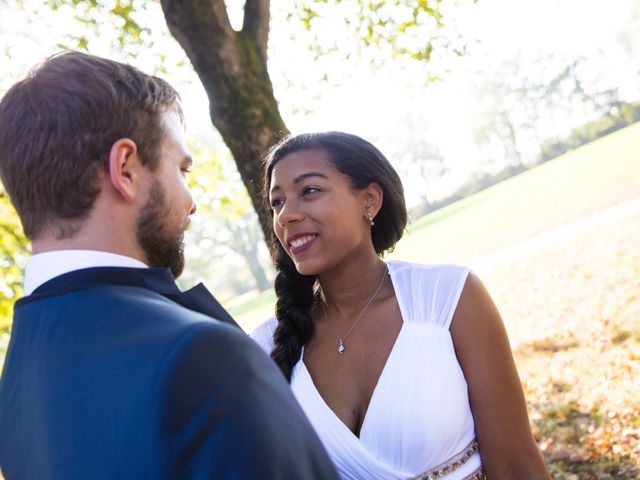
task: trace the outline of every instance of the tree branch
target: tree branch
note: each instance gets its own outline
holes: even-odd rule
[[[184,49],[197,71],[200,70],[215,71],[219,69],[231,74],[241,72],[240,57],[238,50],[237,34],[231,26],[225,5],[223,0],[160,0],[170,32]]]
[[[245,12],[245,24],[251,33],[243,31],[235,32],[231,26],[223,0],[160,0],[170,30],[186,52],[209,97],[211,119],[232,152],[241,177],[249,193],[254,208],[258,214],[265,237],[269,238],[271,230],[271,218],[263,208],[261,185],[262,170],[261,159],[266,149],[275,143],[279,135],[289,133],[280,115],[267,69],[266,56],[266,41],[268,34],[264,29],[268,29],[269,0],[248,0]],[[261,45],[253,35],[263,38]]]
[[[242,31],[253,38],[257,45],[260,54],[266,63],[267,58],[267,50],[270,13],[269,14],[270,4],[270,0],[246,0],[244,10],[244,17]]]

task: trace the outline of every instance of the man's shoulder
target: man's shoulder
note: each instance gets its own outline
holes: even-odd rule
[[[336,478],[331,463],[291,391],[281,372],[251,339],[236,328],[223,324],[218,328],[203,324],[184,335],[164,361],[157,391],[163,408],[158,425],[160,431],[176,432],[172,439],[180,445],[192,445],[193,439],[189,433],[196,427],[208,433],[202,436],[200,458],[208,459],[206,464],[199,464],[198,468],[209,473],[207,478],[294,478]],[[277,441],[285,431],[291,444]],[[172,453],[181,454],[180,449],[172,448]]]
[[[23,319],[44,316],[50,319],[72,325],[91,321],[101,324],[108,323],[112,332],[119,331],[128,337],[139,338],[141,342],[151,341],[159,345],[163,343],[171,344],[190,337],[208,333],[227,340],[233,344],[247,336],[237,328],[206,315],[189,309],[150,289],[128,285],[104,284],[66,292],[61,294],[36,298],[25,297],[16,303],[15,316],[16,323],[22,323]]]
[[[260,350],[244,331],[239,328],[184,308],[176,304],[177,310],[170,312],[164,309],[163,314],[166,318],[166,323],[172,325],[177,335],[175,349],[204,347],[203,348],[216,356],[227,355],[237,352],[246,353],[248,349],[254,351]]]
[[[252,344],[249,338],[241,329],[199,312],[187,308],[156,292],[135,287],[117,286],[110,286],[95,294],[104,296],[113,307],[112,313],[119,314],[128,317],[140,327],[146,329],[150,337],[157,336],[166,336],[168,341],[186,345],[200,338],[209,343],[214,343],[217,350],[223,349],[227,350],[238,348],[247,343]]]

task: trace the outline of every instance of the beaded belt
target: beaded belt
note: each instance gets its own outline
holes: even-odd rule
[[[435,467],[423,472],[416,476],[407,480],[437,480],[457,470],[465,464],[473,455],[477,453],[479,449],[477,440],[474,439],[460,452],[441,464]],[[483,480],[486,478],[483,467],[481,467],[463,479],[464,480]]]
[[[487,480],[487,478],[483,467],[481,466],[480,468],[473,472],[468,476],[467,476],[462,480]]]

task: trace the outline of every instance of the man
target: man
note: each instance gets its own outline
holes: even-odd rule
[[[278,479],[337,478],[334,469],[279,371],[202,286],[181,295],[173,280],[183,269],[183,232],[196,208],[184,178],[192,162],[183,139],[182,116],[176,92],[165,82],[126,65],[93,56],[73,52],[52,57],[23,80],[14,85],[0,102],[0,175],[32,244],[33,254],[25,270],[25,296],[16,302],[12,335],[0,385],[0,466],[7,479],[177,479],[181,478]]]

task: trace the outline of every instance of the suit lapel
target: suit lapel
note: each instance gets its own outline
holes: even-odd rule
[[[229,314],[201,282],[194,287],[180,294],[174,301],[188,308],[216,318],[219,320],[238,325]]]
[[[176,284],[169,269],[161,268],[133,268],[111,267],[98,267],[78,270],[58,276],[38,287],[31,295],[22,298],[16,303],[26,303],[47,297],[71,292],[82,289],[110,285],[133,286],[153,291],[189,309],[217,319],[217,320],[237,326],[237,324],[223,307],[203,285],[199,284],[192,289],[182,293]]]

